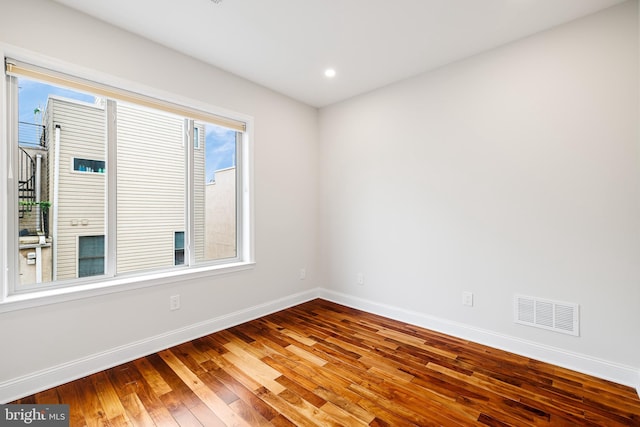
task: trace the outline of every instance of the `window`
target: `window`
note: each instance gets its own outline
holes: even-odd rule
[[[184,265],[184,232],[175,232],[174,237],[174,265]]]
[[[105,173],[105,162],[100,160],[93,160],[77,158],[73,158],[73,171],[96,173]]]
[[[78,277],[83,277],[100,275],[104,274],[104,235],[98,236],[79,236],[78,241]]]
[[[194,143],[194,148],[196,149],[200,149],[201,144],[200,143],[200,128],[198,127],[194,127],[194,139],[193,137]]]
[[[8,270],[10,274],[9,294],[101,281],[108,285],[110,279],[134,274],[143,280],[146,272],[168,271],[178,266],[215,268],[249,261],[247,208],[247,175],[246,154],[248,139],[245,122],[144,96],[7,59],[8,118],[13,122],[7,131],[9,170],[16,170],[15,188],[6,194],[10,230]]]

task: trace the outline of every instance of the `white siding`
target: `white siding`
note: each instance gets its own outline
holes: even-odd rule
[[[117,105],[117,166],[118,170],[117,187],[117,273],[161,267],[169,267],[174,265],[174,232],[185,231],[185,152],[183,138],[183,119],[173,116],[121,103]]]
[[[183,138],[183,118],[118,102],[117,111],[117,269],[119,273],[174,265],[174,234],[185,231],[185,153]],[[73,171],[73,157],[104,161],[106,138],[104,109],[73,101],[52,99],[50,107],[53,123],[61,125],[58,247],[58,279],[77,278],[77,237],[81,235],[104,235],[105,189],[106,174]],[[204,260],[205,182],[204,158],[205,150],[205,127],[200,123],[198,135],[200,144],[194,155],[196,259]]]
[[[57,251],[57,280],[77,277],[77,244],[78,236],[103,235],[105,228],[104,214],[105,210],[105,186],[106,174],[73,171],[73,157],[79,158],[105,161],[105,114],[101,107],[54,98],[50,98],[48,106],[49,113],[54,125],[60,125],[60,144],[59,179]],[[48,157],[54,162],[54,155]],[[52,134],[50,141],[54,141]]]

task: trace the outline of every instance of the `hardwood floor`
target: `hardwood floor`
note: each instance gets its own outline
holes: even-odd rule
[[[25,398],[13,403],[66,403],[70,405],[71,426],[122,425],[159,426],[361,426],[453,426],[457,425],[524,426],[640,426],[640,400],[634,389],[564,369],[321,300],[310,302],[207,336]]]

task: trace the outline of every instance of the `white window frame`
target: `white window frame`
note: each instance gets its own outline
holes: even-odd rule
[[[249,269],[255,265],[253,194],[253,117],[227,110],[196,100],[160,90],[60,61],[20,49],[0,44],[0,54],[3,59],[7,57],[132,93],[167,103],[194,109],[216,116],[229,118],[246,123],[246,130],[240,133],[240,154],[236,161],[240,177],[237,192],[237,230],[238,250],[237,257],[231,262],[225,260],[216,262],[186,265],[182,268],[174,268],[115,276],[115,262],[110,249],[115,243],[115,234],[109,232],[109,224],[105,233],[105,277],[97,276],[71,281],[68,286],[61,285],[27,292],[16,292],[18,272],[18,250],[17,187],[14,183],[12,162],[16,150],[9,133],[17,130],[17,120],[12,116],[18,113],[9,108],[9,96],[4,68],[0,88],[0,119],[3,124],[0,139],[0,170],[8,172],[0,173],[0,205],[5,206],[0,212],[0,313],[54,303],[160,285],[186,279],[194,279]],[[193,235],[193,219],[186,217],[185,244],[185,264],[193,259],[188,238]],[[187,181],[188,214],[193,217],[192,176]],[[108,203],[107,216],[109,223],[115,218],[115,203]],[[109,144],[108,164],[113,165],[110,156],[115,153],[115,144]],[[115,174],[109,172],[107,176],[108,184],[115,187]],[[187,161],[192,160],[194,144],[187,144],[190,153]]]

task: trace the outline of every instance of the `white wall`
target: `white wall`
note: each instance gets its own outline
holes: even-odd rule
[[[314,288],[319,284],[316,248],[318,173],[317,150],[317,110],[217,69],[46,0],[2,1],[0,19],[0,47],[23,49],[139,84],[251,116],[254,120],[255,224],[256,268],[231,274],[171,282],[154,287],[17,311],[0,312],[0,389],[25,379],[31,374],[98,354],[116,353],[128,345],[237,312]],[[169,295],[181,294],[182,310],[169,312]],[[307,267],[306,280],[301,281],[298,276],[300,267]],[[8,391],[0,399],[12,397]]]
[[[523,340],[596,360],[640,369],[640,188],[640,169],[638,151],[638,2],[632,1],[557,28],[324,109],[320,111],[322,261],[329,290],[376,304],[487,332],[515,341]],[[581,337],[575,337],[514,324],[512,302],[516,293],[581,304]],[[474,292],[475,307],[462,306],[462,291]],[[364,273],[364,286],[356,285],[356,275]]]

